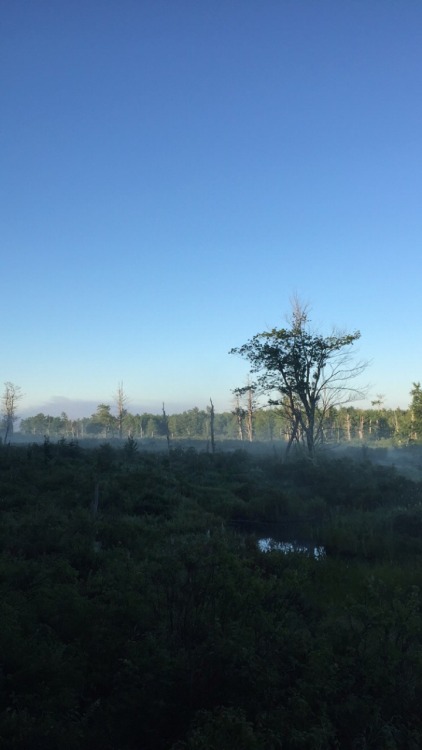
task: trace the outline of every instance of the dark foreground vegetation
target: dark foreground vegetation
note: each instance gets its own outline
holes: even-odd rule
[[[0,619],[0,747],[15,750],[250,750],[422,748],[422,486],[389,468],[350,458],[282,463],[279,459],[238,452],[210,454],[181,449],[158,453],[141,452],[131,438],[119,450],[106,444],[89,451],[65,440],[55,444],[0,447]],[[299,536],[325,548],[326,555],[284,554],[276,549],[262,553],[253,535],[239,531],[253,528],[253,521],[266,522],[268,529],[297,528]]]

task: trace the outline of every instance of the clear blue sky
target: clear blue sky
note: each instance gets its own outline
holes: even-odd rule
[[[43,411],[89,414],[101,400],[110,403],[119,381],[123,381],[132,410],[150,410],[165,400],[169,411],[207,405],[211,395],[218,411],[231,406],[231,389],[246,382],[247,364],[227,353],[266,327],[282,326],[293,293],[312,304],[314,324],[329,332],[332,326],[363,332],[358,354],[373,361],[364,379],[372,384],[370,397],[383,392],[388,406],[408,406],[412,380],[422,380],[422,4],[417,0],[323,0],[214,0],[208,3],[191,0],[3,0],[0,23],[1,163],[1,272],[2,353],[0,382],[11,380],[23,388],[22,415]]]

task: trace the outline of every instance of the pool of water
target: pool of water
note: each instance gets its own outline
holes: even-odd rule
[[[264,552],[274,551],[278,551],[283,554],[300,553],[305,554],[316,559],[324,558],[326,552],[325,547],[314,543],[309,537],[312,530],[308,521],[289,521],[282,523],[264,523],[244,521],[231,523],[231,527],[239,533],[246,536],[252,535],[257,538],[257,543],[260,550]]]
[[[326,553],[324,546],[318,546],[310,542],[284,541],[279,541],[271,537],[267,537],[263,538],[259,538],[257,542],[259,549],[264,552],[274,551],[272,550],[278,551],[284,554],[297,553],[302,553],[317,559],[324,557]]]

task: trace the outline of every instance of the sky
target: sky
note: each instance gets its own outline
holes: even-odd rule
[[[412,382],[422,380],[421,332],[422,324],[422,4],[417,0],[214,0],[210,3],[191,0],[3,0],[0,21],[0,232],[2,343],[0,382],[11,381],[23,388],[20,415],[67,412],[71,417],[91,415],[97,403],[112,403],[119,383],[123,382],[130,411],[155,411],[165,402],[168,413],[207,405],[211,396],[217,412],[231,407],[232,389],[246,383],[248,363],[227,353],[261,331],[284,326],[293,294],[310,305],[312,324],[323,332],[361,330],[356,356],[370,362],[362,381],[370,385],[364,405],[384,393],[386,407],[408,407]]]

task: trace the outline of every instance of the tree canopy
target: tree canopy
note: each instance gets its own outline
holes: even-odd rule
[[[255,385],[258,391],[269,396],[269,404],[276,405],[282,410],[290,425],[289,449],[295,440],[304,442],[309,455],[313,456],[317,443],[323,439],[324,419],[329,409],[362,397],[362,390],[352,387],[350,381],[362,373],[366,366],[364,362],[353,363],[349,349],[360,337],[360,332],[345,333],[334,330],[331,334],[325,336],[311,329],[308,308],[295,300],[288,327],[258,333],[241,347],[232,349],[231,353],[240,355],[251,363],[251,373],[257,376]]]

